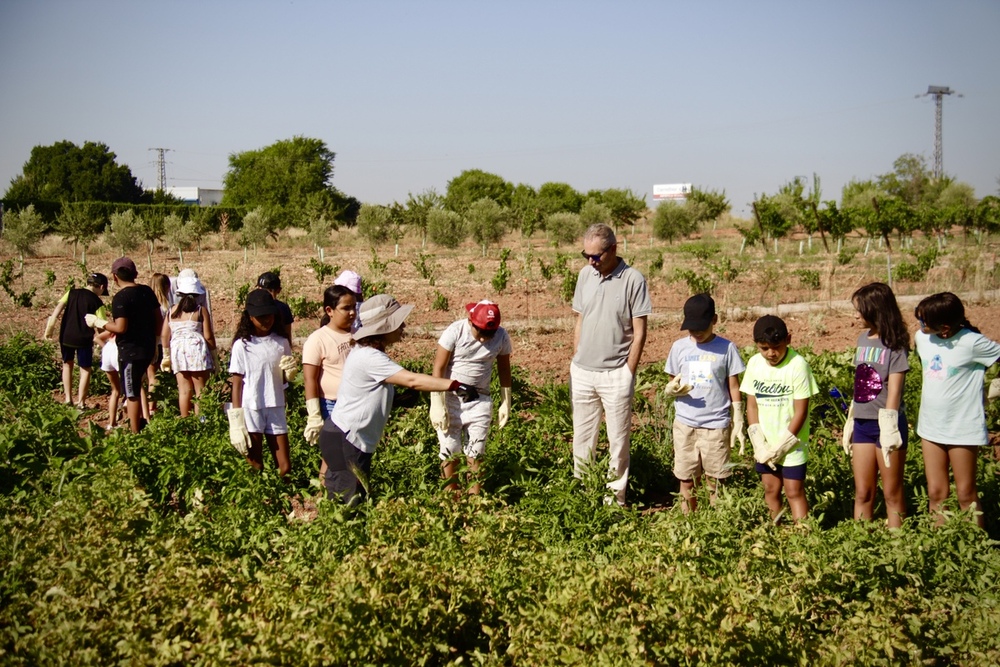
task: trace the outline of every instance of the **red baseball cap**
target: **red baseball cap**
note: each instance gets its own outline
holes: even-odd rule
[[[470,319],[474,326],[480,329],[490,331],[494,331],[498,329],[500,324],[501,318],[500,310],[498,304],[488,300],[483,300],[479,302],[466,304],[465,308],[470,315]]]

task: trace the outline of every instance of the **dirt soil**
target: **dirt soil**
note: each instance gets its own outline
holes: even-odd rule
[[[573,348],[574,313],[559,294],[559,276],[544,280],[538,261],[551,265],[556,253],[542,238],[524,239],[508,237],[503,246],[513,248],[507,263],[511,274],[506,289],[498,295],[490,283],[499,266],[499,253],[494,247],[484,259],[477,247],[467,244],[455,250],[422,249],[419,239],[405,239],[397,256],[391,244],[377,248],[379,261],[387,265],[380,278],[372,263],[372,249],[351,230],[337,232],[326,262],[341,269],[354,269],[367,281],[384,280],[397,300],[416,305],[407,323],[407,336],[392,353],[395,358],[432,358],[438,333],[453,320],[465,317],[464,304],[488,297],[498,302],[514,345],[513,363],[526,369],[533,382],[566,381]],[[819,290],[804,289],[790,267],[779,273],[766,267],[775,261],[757,251],[736,281],[718,288],[715,295],[721,313],[717,332],[743,346],[751,344],[752,324],[761,312],[773,312],[785,317],[795,345],[821,351],[851,348],[859,330],[847,298],[860,284],[884,278],[884,269],[837,265],[823,253],[794,265],[819,271],[823,284]],[[227,346],[237,321],[236,296],[241,286],[254,282],[259,273],[280,266],[284,301],[300,296],[319,303],[324,285],[333,283],[330,276],[321,285],[309,263],[318,256],[305,240],[291,233],[244,261],[244,251],[214,234],[204,240],[203,252],[187,251],[182,264],[176,252],[158,246],[151,259],[152,269],[175,276],[181,268],[193,267],[210,290],[219,345]],[[680,337],[681,308],[690,291],[685,283],[668,279],[674,267],[684,265],[698,270],[703,263],[659,244],[655,248],[639,233],[619,240],[619,252],[648,277],[653,307],[643,364],[663,364],[672,342]],[[37,289],[32,308],[17,307],[7,295],[0,293],[0,338],[22,330],[41,335],[45,320],[71,277],[82,285],[83,267],[72,258],[72,249],[53,236],[45,238],[36,257],[26,259],[22,278],[10,285],[15,292]],[[900,283],[895,287],[911,330],[916,328],[911,308],[922,295],[947,289],[958,292],[966,303],[969,319],[993,339],[1000,338],[1000,301],[995,291],[967,289],[965,273],[946,266],[933,270],[924,283]],[[99,243],[88,254],[88,268],[106,273],[117,254]],[[293,345],[298,352],[306,336],[318,326],[318,310],[315,317],[296,320]],[[132,253],[140,272],[139,282],[147,282],[152,272],[144,251]],[[575,247],[561,248],[574,272],[584,265]],[[422,252],[434,275],[434,282],[420,275],[418,264]],[[990,271],[997,265],[995,248],[978,259]],[[661,271],[650,267],[658,253],[665,257]],[[443,297],[449,305],[445,312],[432,307]],[[732,243],[733,229],[715,235]]]

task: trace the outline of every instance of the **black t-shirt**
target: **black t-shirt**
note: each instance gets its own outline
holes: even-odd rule
[[[125,333],[117,334],[115,339],[119,350],[119,359],[123,361],[152,360],[156,353],[156,343],[160,332],[156,328],[156,315],[160,310],[160,306],[152,289],[145,285],[135,285],[121,290],[112,298],[112,318],[127,318],[128,325]]]
[[[286,326],[289,326],[293,323],[294,319],[293,313],[287,303],[277,300],[275,300],[279,313],[277,320]]]
[[[93,346],[95,330],[85,324],[85,315],[96,313],[103,305],[102,300],[91,289],[74,288],[69,291],[64,312],[61,322],[59,339],[61,344],[68,347],[81,348]]]

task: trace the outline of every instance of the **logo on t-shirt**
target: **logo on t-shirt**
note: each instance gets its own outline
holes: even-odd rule
[[[934,355],[931,360],[926,375],[929,379],[941,380],[945,379],[945,371],[942,359],[940,355]]]
[[[792,386],[778,382],[773,382],[769,383],[759,380],[754,380],[753,385],[755,393],[755,397],[759,398],[766,397],[780,397],[792,394]]]

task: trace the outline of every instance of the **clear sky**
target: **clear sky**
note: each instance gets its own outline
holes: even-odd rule
[[[986,196],[1000,189],[1000,6],[998,0],[934,2],[910,0],[812,2],[457,0],[289,1],[1,0],[0,10],[0,185],[19,174],[33,147],[63,140],[104,142],[146,187],[155,187],[158,175],[153,147],[167,147],[167,185],[219,188],[231,154],[299,135],[323,140],[336,153],[334,186],[366,203],[390,203],[433,187],[443,194],[449,180],[470,167],[493,172],[514,183],[566,182],[581,191],[624,186],[650,198],[653,183],[686,183],[727,192],[736,214],[747,215],[755,193],[772,193],[793,177],[820,175],[824,199],[838,199],[844,183],[891,171],[894,160],[904,153],[921,154],[933,165],[934,105],[931,97],[914,98],[931,84],[949,86],[965,97],[949,96],[944,103],[944,170]]]

